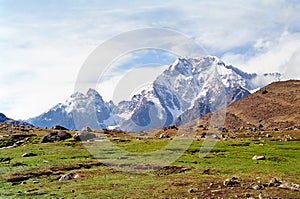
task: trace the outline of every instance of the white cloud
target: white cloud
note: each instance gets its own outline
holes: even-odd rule
[[[270,42],[263,43],[259,38],[253,48],[257,50],[255,55],[251,55],[236,53],[228,53],[224,54],[222,58],[225,62],[238,66],[244,70],[251,72],[263,73],[274,72],[279,72],[283,74],[285,78],[289,78],[292,73],[289,72],[295,70],[297,57],[300,56],[298,52],[300,47],[300,33],[289,33],[285,30],[277,40]],[[259,42],[262,47],[257,48]],[[300,79],[300,75],[293,74],[293,76],[297,75]]]
[[[115,76],[109,79],[98,84],[97,89],[105,101],[113,100],[113,102],[117,104],[119,102],[123,100],[131,100],[131,97],[138,92],[146,88],[151,85],[151,84],[156,78],[161,73],[166,70],[167,66],[158,66],[154,67],[149,65],[148,67],[144,67],[136,68],[128,70],[124,73]]]

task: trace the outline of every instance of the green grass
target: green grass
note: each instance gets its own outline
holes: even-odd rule
[[[155,171],[144,173],[131,173],[115,170],[107,166],[93,165],[88,168],[81,167],[73,170],[66,170],[62,168],[72,165],[97,163],[96,159],[90,154],[85,145],[79,142],[75,142],[71,139],[62,142],[52,143],[43,143],[34,144],[30,143],[19,147],[1,150],[0,158],[10,157],[12,161],[0,162],[0,198],[115,198],[163,198],[168,197],[179,198],[186,197],[191,198],[195,196],[205,198],[200,194],[206,194],[206,188],[211,181],[221,184],[225,178],[234,176],[251,181],[259,177],[267,182],[271,177],[276,177],[300,184],[300,141],[282,142],[272,141],[268,139],[241,138],[227,141],[219,141],[205,157],[199,159],[199,152],[203,142],[194,140],[187,151],[175,161],[172,165],[191,168],[191,170],[180,173],[164,173]],[[115,142],[116,145],[130,152],[139,154],[154,151],[164,147],[172,140],[166,139],[148,139],[138,140],[127,138],[127,142]],[[32,177],[26,180],[26,184],[13,185],[6,180],[17,174],[21,175],[33,171],[38,172],[61,165],[61,174],[55,175]],[[59,176],[72,171],[79,174],[79,178],[64,182],[58,181]],[[298,193],[288,190],[271,190],[266,191],[279,197],[281,193],[293,198]],[[255,190],[226,190],[222,194],[230,198],[237,194],[245,194],[239,192],[248,192],[256,194]],[[267,160],[257,161],[250,159],[255,155],[265,155]],[[24,158],[20,156],[26,152],[36,153],[37,156]],[[188,192],[188,188],[197,187],[200,191],[194,195]],[[107,157],[117,157],[122,154],[106,153]],[[23,166],[12,166],[21,162]],[[207,168],[210,173],[203,173]],[[263,147],[257,144],[263,142]],[[32,182],[38,180],[37,185]]]

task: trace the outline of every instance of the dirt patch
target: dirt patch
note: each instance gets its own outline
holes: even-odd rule
[[[157,171],[154,172],[159,176],[169,175],[174,174],[181,173],[192,170],[192,168],[190,168],[179,166],[166,166]]]
[[[55,175],[60,175],[64,173],[66,171],[82,169],[83,168],[88,169],[94,166],[104,166],[104,164],[100,162],[94,162],[92,163],[86,163],[70,165],[57,166],[43,169],[41,170],[29,172],[20,172],[12,174],[8,176],[4,177],[8,182],[19,182],[30,179],[31,178],[44,176]]]

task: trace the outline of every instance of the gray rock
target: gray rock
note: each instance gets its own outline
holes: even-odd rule
[[[260,190],[264,189],[264,186],[262,185],[255,185],[251,187],[256,190]]]
[[[299,191],[300,187],[300,185],[288,182],[284,182],[278,187],[285,189],[290,189],[295,191]]]
[[[77,141],[85,141],[90,140],[96,138],[96,135],[94,133],[86,132],[88,131],[85,131],[77,133],[74,135],[74,139]]]

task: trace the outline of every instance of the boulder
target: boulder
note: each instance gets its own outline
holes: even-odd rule
[[[84,131],[82,132],[77,133],[74,135],[74,139],[77,141],[85,141],[96,138],[96,135],[94,133],[86,132],[88,131]]]
[[[50,132],[46,134],[43,138],[42,143],[53,142],[61,141],[72,137],[71,134],[64,131],[61,131],[57,132]]]

